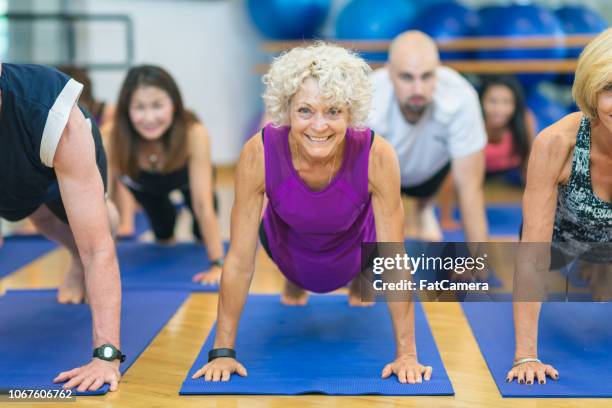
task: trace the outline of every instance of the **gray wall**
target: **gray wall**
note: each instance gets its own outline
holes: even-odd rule
[[[254,66],[269,59],[260,51],[262,39],[250,22],[242,0],[211,1],[199,0],[9,0],[10,11],[110,13],[126,14],[133,20],[135,32],[135,64],[149,63],[163,66],[174,75],[182,91],[187,106],[195,111],[208,127],[212,138],[213,160],[218,164],[232,163],[236,160],[250,124],[261,107],[261,79],[254,71]],[[7,60],[27,60],[33,62],[46,62],[66,55],[65,33],[59,26],[35,24],[28,28],[21,25],[10,28],[12,42]],[[105,28],[92,24],[79,26],[77,30],[77,53],[84,61],[95,62],[106,61],[118,62],[125,58],[124,33],[119,29]],[[111,102],[116,99],[125,71],[92,71],[95,94],[101,99]],[[612,22],[612,0],[541,0],[536,3],[552,7],[579,2],[595,8]],[[333,36],[333,24],[338,13],[349,0],[334,0],[330,14],[322,30],[325,36]],[[512,0],[462,0],[466,4],[476,7],[491,4],[509,4]]]

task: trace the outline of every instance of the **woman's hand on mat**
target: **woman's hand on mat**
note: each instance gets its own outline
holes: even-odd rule
[[[117,228],[117,233],[116,231],[117,236],[122,237],[132,237],[135,233],[135,227],[133,223],[126,222],[124,223],[120,223],[120,224]]]
[[[205,381],[229,381],[231,374],[235,373],[246,378],[247,374],[247,371],[243,365],[233,358],[225,357],[221,357],[213,360],[205,365],[192,376],[192,379],[203,377]]]
[[[101,387],[107,382],[110,386],[110,391],[116,391],[121,378],[118,359],[112,362],[106,361],[100,359],[94,358],[91,362],[86,365],[59,374],[52,382],[59,383],[67,381],[63,386],[64,389],[70,389],[76,387],[78,392],[95,391]]]
[[[219,266],[212,266],[209,270],[195,274],[192,278],[193,282],[200,283],[203,285],[214,285],[219,284],[221,278],[222,268]]]
[[[416,357],[410,356],[406,357],[399,357],[393,362],[386,365],[382,371],[382,379],[388,378],[391,374],[395,374],[400,382],[401,383],[410,383],[408,384],[422,383],[423,379],[426,381],[430,380],[433,370],[431,366],[423,366],[417,361]]]
[[[508,382],[512,382],[515,377],[518,383],[532,385],[536,379],[539,384],[545,384],[547,376],[556,381],[559,377],[558,371],[553,366],[538,362],[526,362],[513,367],[508,373],[506,380]]]

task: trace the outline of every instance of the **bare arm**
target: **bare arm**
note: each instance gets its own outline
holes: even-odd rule
[[[525,113],[525,124],[527,132],[529,146],[531,147],[537,135],[536,124],[536,120],[534,115],[532,111],[528,109],[527,109]]]
[[[230,248],[223,268],[218,305],[217,326],[214,348],[234,348],[239,319],[244,306],[255,267],[255,260],[258,238],[258,230],[265,188],[263,144],[259,133],[248,141],[242,151],[236,171],[235,198],[231,218],[231,239]],[[204,376],[206,380],[229,380],[231,373],[236,372],[241,375],[247,375],[244,367],[231,358],[218,358],[207,364],[195,373],[193,378]]]
[[[71,112],[69,120],[58,145],[53,162],[59,185],[62,199],[85,272],[85,281],[93,322],[93,336],[94,348],[109,342],[120,349],[120,338],[119,334],[120,322],[121,290],[118,264],[105,200],[102,180],[95,159],[95,148],[90,129],[81,111],[75,107]],[[117,359],[112,363],[95,359],[89,365],[59,375],[57,381],[73,378],[65,385],[69,387],[81,384],[80,391],[84,384],[101,386],[105,381],[111,383],[111,390],[116,390],[119,376]]]
[[[236,195],[231,217],[231,242],[222,277],[218,309],[218,325],[214,347],[233,347],[235,340],[238,322],[248,291],[254,270],[261,210],[264,194],[264,174],[263,145],[259,133],[246,144],[240,157],[236,172]]]
[[[523,201],[523,225],[522,236],[516,263],[514,285],[515,302],[513,303],[515,332],[515,362],[527,358],[537,358],[538,319],[541,307],[540,299],[544,298],[546,293],[546,278],[550,262],[550,246],[557,203],[557,186],[566,181],[571,170],[571,141],[564,137],[566,125],[573,118],[567,117],[541,133],[534,142],[528,165],[527,183]],[[538,382],[545,382],[547,374],[555,378],[558,374],[552,366],[535,363],[527,363],[515,367],[507,374],[510,381],[516,376],[519,382],[532,383],[537,376]]]
[[[213,197],[212,165],[210,157],[210,148],[209,137],[206,128],[199,123],[192,126],[189,132],[189,180],[194,212],[198,220],[200,229],[206,245],[209,257],[212,259],[219,259],[223,257],[223,249],[221,236],[219,228],[219,224],[214,210]]]
[[[520,291],[518,297],[529,299],[535,296],[542,297],[545,293],[545,278],[550,262],[550,253],[548,246],[552,239],[553,225],[557,202],[557,189],[564,165],[569,153],[566,147],[561,145],[555,134],[543,133],[535,140],[529,162],[527,183],[523,201],[523,227],[519,259],[521,263],[517,263],[515,282],[516,291]],[[518,359],[537,356],[537,325],[541,302],[515,302],[514,311],[516,335],[516,349],[515,358]],[[532,287],[531,296],[523,289]],[[539,246],[538,243],[547,243]]]
[[[117,236],[132,235],[134,232],[134,220],[136,209],[136,204],[132,195],[128,189],[123,183],[119,181],[117,167],[112,154],[112,142],[113,122],[110,120],[104,123],[100,130],[102,136],[107,157],[108,165],[107,171],[108,177],[108,195],[116,205],[119,212],[120,220],[120,224],[117,229]]]
[[[459,205],[461,212],[462,225],[465,231],[467,242],[486,242],[488,239],[488,231],[485,208],[483,187],[485,170],[484,151],[480,150],[463,157],[456,158],[452,160],[452,169],[454,182],[458,197]]]
[[[91,132],[80,110],[73,108],[69,121],[59,143],[54,159],[54,167],[69,222],[85,271],[86,286],[93,317],[94,345],[97,346],[107,342],[119,346],[119,320],[121,295],[118,264],[105,201],[103,184],[95,160],[95,149]]]
[[[393,146],[377,135],[370,151],[369,166],[369,182],[376,227],[377,242],[401,243],[399,250],[404,251],[403,246],[404,214],[400,192],[400,175],[399,164]],[[411,299],[402,301],[391,301],[387,302],[393,325],[396,345],[396,360],[385,367],[382,374],[384,378],[388,377],[392,372],[396,374],[400,382],[406,382],[413,383],[422,381],[422,373],[426,374],[424,379],[429,380],[431,369],[421,366],[417,360],[414,325],[414,304]]]

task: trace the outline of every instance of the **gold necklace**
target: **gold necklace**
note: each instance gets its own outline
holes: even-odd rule
[[[158,171],[159,169],[159,158],[157,154],[153,153],[148,155],[149,164],[153,170]]]
[[[154,171],[159,171],[161,167],[161,155],[162,151],[156,147],[158,145],[147,143],[141,145],[141,149],[142,153],[148,162],[150,169]]]

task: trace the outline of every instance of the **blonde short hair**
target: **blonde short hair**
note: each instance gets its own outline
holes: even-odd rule
[[[572,95],[581,111],[590,119],[597,119],[597,99],[601,91],[609,87],[612,83],[612,28],[609,28],[600,34],[586,46],[580,55],[575,75],[575,79],[572,89]]]
[[[367,119],[370,109],[372,97],[372,89],[369,77],[371,69],[365,61],[354,53],[342,47],[321,42],[317,42],[313,45],[306,47],[296,47],[274,59],[267,74],[262,78],[266,87],[263,97],[265,104],[266,111],[276,125],[288,124],[289,120],[288,110],[292,98],[297,92],[306,78],[311,77],[317,80],[324,98],[332,105],[344,105],[348,107],[350,119],[349,126],[362,126]]]

